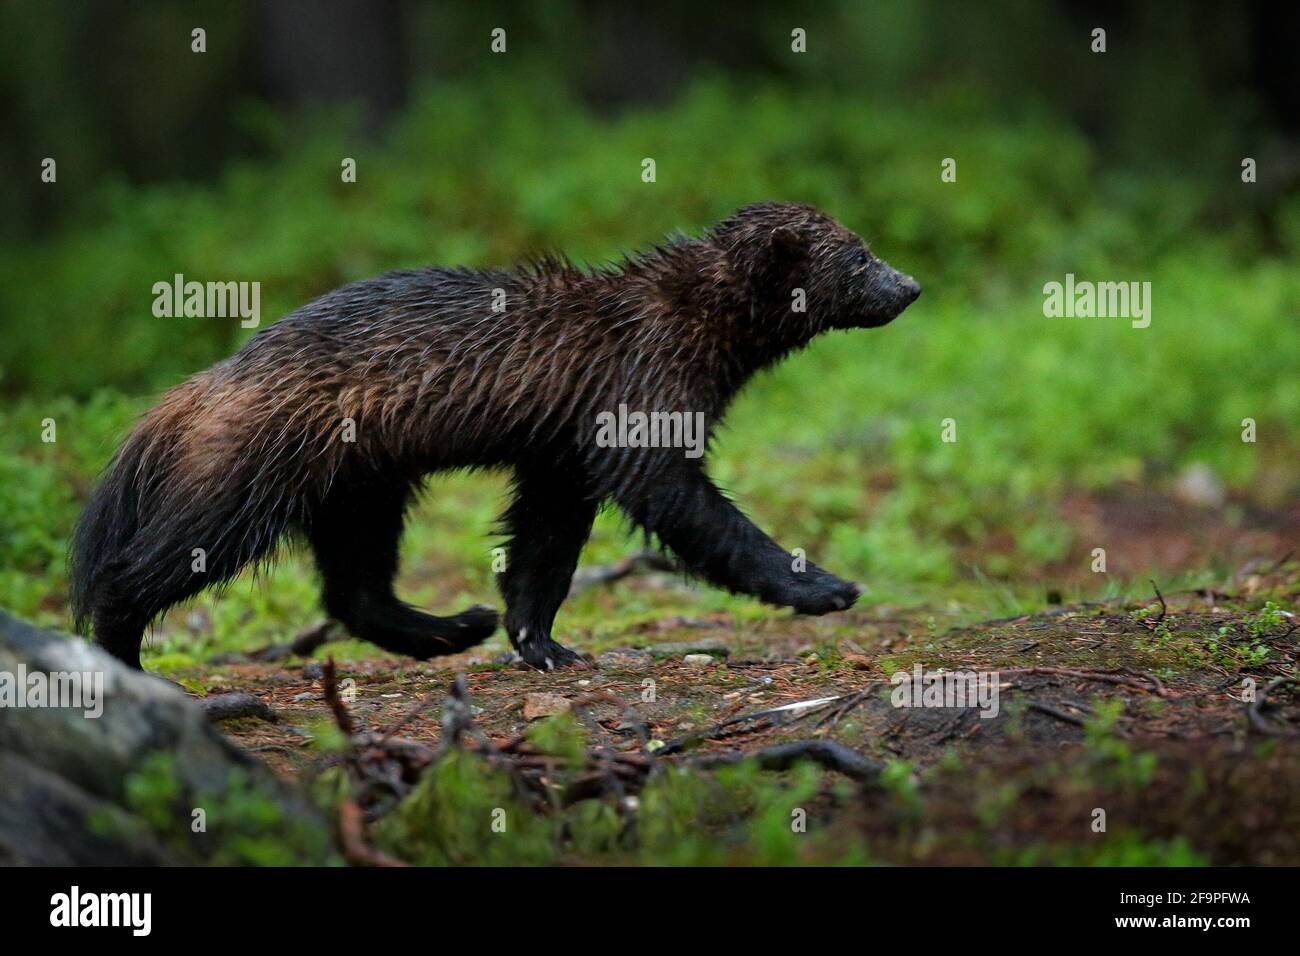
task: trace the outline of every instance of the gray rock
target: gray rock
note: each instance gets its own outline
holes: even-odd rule
[[[129,669],[86,641],[45,631],[0,611],[0,680],[22,691],[34,680],[54,685],[53,675],[87,675],[94,693],[72,706],[32,706],[36,699],[24,692],[22,707],[8,700],[0,704],[0,863],[86,865],[201,862],[220,847],[219,833],[191,834],[188,815],[199,799],[219,804],[235,788],[245,793],[250,787],[281,808],[284,817],[319,835],[320,856],[302,862],[322,862],[329,845],[328,829],[307,800],[213,728],[204,710],[168,681]],[[126,781],[163,754],[175,792],[178,825],[168,839],[159,839],[131,809]],[[109,825],[92,824],[92,817]]]
[[[714,656],[726,657],[730,655],[730,648],[721,640],[714,638],[702,638],[694,641],[672,642],[659,644],[651,646],[647,649],[655,658],[675,657],[693,654],[706,654]]]
[[[595,663],[597,667],[617,669],[631,669],[645,667],[654,659],[647,650],[632,648],[616,648],[602,653],[595,658]]]

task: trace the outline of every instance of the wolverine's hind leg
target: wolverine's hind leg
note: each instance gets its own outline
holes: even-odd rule
[[[92,612],[92,624],[96,642],[118,660],[136,670],[142,670],[140,648],[151,617],[137,610],[129,599],[111,602],[105,601]]]
[[[505,626],[513,646],[529,665],[544,670],[580,663],[581,657],[551,639],[551,630],[557,611],[568,593],[582,548],[590,533],[599,502],[581,495],[581,484],[573,475],[559,471],[522,469],[515,482],[515,497],[503,518],[504,530],[510,535],[506,568],[499,577],[499,586],[506,603]]]
[[[421,659],[460,652],[481,642],[493,633],[497,625],[497,613],[490,608],[478,605],[451,617],[438,617],[418,611],[397,599],[392,588],[398,565],[398,549],[410,488],[370,484],[355,484],[336,488],[313,513],[307,531],[324,584],[323,597],[326,610],[354,635],[393,652]]]

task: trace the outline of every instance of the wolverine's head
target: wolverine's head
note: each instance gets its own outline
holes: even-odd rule
[[[793,313],[782,324],[806,322],[809,337],[827,329],[866,328],[881,326],[893,320],[921,294],[917,281],[874,256],[863,239],[811,206],[789,203],[760,203],[744,207],[716,227],[712,237],[723,246],[747,284],[749,293],[766,314]]]

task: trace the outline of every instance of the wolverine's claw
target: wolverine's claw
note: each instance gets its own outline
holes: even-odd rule
[[[819,615],[847,609],[856,602],[862,591],[855,583],[840,580],[830,575],[826,575],[826,580],[817,582],[807,593],[791,604],[798,613],[810,615]]]
[[[521,630],[516,642],[518,652],[525,664],[534,669],[546,672],[573,666],[582,667],[589,666],[587,661],[579,654],[554,641],[548,636],[529,636],[526,628]]]

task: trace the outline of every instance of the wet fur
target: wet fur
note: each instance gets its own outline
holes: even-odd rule
[[[508,635],[524,659],[539,668],[572,663],[577,657],[553,641],[550,630],[599,506],[611,501],[679,557],[688,570],[722,587],[812,614],[848,607],[857,588],[813,566],[795,573],[790,556],[739,513],[681,448],[603,448],[596,445],[597,414],[625,404],[632,410],[703,412],[709,433],[746,380],[827,329],[884,324],[920,292],[912,282],[867,253],[857,237],[811,207],[770,203],[747,207],[697,239],[679,239],[606,268],[585,269],[551,258],[514,271],[433,268],[389,273],[330,292],[256,334],[238,353],[171,390],[128,437],[82,514],[73,542],[73,602],[76,621],[119,658],[138,668],[140,639],[153,618],[201,589],[227,582],[249,563],[268,561],[282,536],[300,533],[310,542],[323,580],[323,605],[354,634],[395,652],[421,658],[464,650],[493,633],[497,614],[481,606],[441,619],[406,606],[392,592],[404,514],[425,475],[446,469],[510,467],[514,470],[513,499],[502,520],[509,538],[507,570],[499,576]],[[791,290],[807,288],[808,312],[791,310]],[[505,290],[506,311],[492,312],[493,289]],[[192,571],[195,548],[206,551],[206,572]],[[355,443],[342,441],[346,419],[355,422]]]

